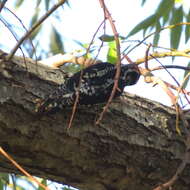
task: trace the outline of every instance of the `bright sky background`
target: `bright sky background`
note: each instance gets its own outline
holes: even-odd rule
[[[104,18],[102,9],[100,7],[99,0],[82,0],[78,1],[74,0],[69,1],[71,8],[65,6],[59,9],[60,22],[50,17],[44,25],[44,32],[40,38],[45,50],[47,50],[48,46],[47,44],[50,39],[48,39],[51,28],[49,23],[50,23],[59,28],[59,31],[62,35],[65,42],[65,48],[67,52],[71,52],[75,50],[81,48],[72,40],[77,40],[83,43],[89,43],[91,40],[93,35]],[[126,36],[133,27],[141,21],[149,16],[154,13],[156,8],[160,1],[156,0],[147,0],[146,6],[141,7],[141,0],[132,0],[134,1],[126,0],[104,0],[109,9],[115,22],[118,31],[122,36]],[[154,100],[159,101],[167,105],[171,105],[168,96],[164,93],[160,87],[156,87],[152,88],[153,85],[145,84],[143,80],[140,80],[137,85],[126,88],[126,91],[134,93]],[[25,1],[24,6],[17,10],[13,10],[19,18],[21,18],[23,23],[28,27],[28,22],[33,14],[33,11],[35,8],[33,4],[34,1]],[[8,31],[4,32],[5,28],[0,25],[0,44],[6,44],[9,50],[13,47],[16,42],[11,36]],[[134,61],[138,58],[145,56],[146,46],[140,46],[128,56]],[[161,32],[161,40],[159,45],[165,47],[169,47],[168,35],[168,31]],[[142,34],[140,33],[131,38],[135,40],[142,40],[143,38]],[[172,64],[171,59],[162,59],[162,64]],[[163,73],[160,75],[169,82],[173,80]],[[107,34],[113,34],[108,24],[107,24]],[[10,8],[12,7],[13,1],[7,1],[9,2],[5,5]],[[21,37],[24,32],[18,26],[18,32]],[[188,0],[186,0],[185,8],[189,8]],[[188,47],[188,43],[184,46],[180,46],[184,49]],[[177,60],[182,61],[186,64],[188,61],[179,59]],[[44,14],[46,10],[41,10],[42,14]],[[7,34],[7,38],[3,35],[1,35],[5,33]],[[103,33],[98,33],[100,37]],[[13,22],[14,17],[11,17],[11,18]],[[98,38],[96,41],[99,42]],[[174,72],[176,73],[176,69]]]

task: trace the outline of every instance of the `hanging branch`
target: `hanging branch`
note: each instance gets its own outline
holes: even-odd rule
[[[105,4],[104,0],[99,0],[101,8],[103,9],[104,13],[105,20],[106,19],[108,19],[110,23],[112,30],[114,34],[114,38],[116,43],[117,57],[117,62],[116,66],[117,68],[114,80],[115,80],[114,83],[113,89],[111,94],[108,100],[106,105],[103,109],[103,110],[100,115],[96,122],[96,125],[98,125],[102,119],[104,114],[107,110],[113,98],[118,86],[118,80],[120,75],[121,69],[121,55],[120,48],[119,35],[117,31],[116,27],[110,13]]]

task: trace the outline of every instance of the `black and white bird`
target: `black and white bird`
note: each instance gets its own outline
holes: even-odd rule
[[[49,112],[49,111],[62,109],[64,107],[73,105],[75,101],[77,92],[79,93],[79,97],[78,104],[83,105],[90,105],[102,103],[107,102],[110,96],[113,89],[115,75],[117,70],[116,66],[110,63],[106,62],[101,62],[88,67],[83,70],[76,73],[71,77],[67,80],[66,80],[64,84],[60,85],[56,91],[52,94],[39,106],[38,111],[41,112]],[[114,99],[115,98],[121,95],[123,91],[125,86],[133,85],[136,84],[140,76],[138,68],[136,64],[121,64],[121,69],[120,76],[118,80],[118,87],[115,93]],[[80,85],[79,83],[81,77]],[[81,76],[82,73],[82,78]]]

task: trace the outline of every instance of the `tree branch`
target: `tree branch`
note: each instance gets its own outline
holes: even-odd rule
[[[0,132],[1,136],[0,141],[0,145],[5,150],[25,169],[33,175],[43,177],[79,188],[82,190],[96,190],[139,189],[143,190],[152,189],[160,183],[169,179],[175,172],[185,151],[185,144],[182,137],[176,134],[175,125],[175,110],[155,102],[131,94],[125,93],[121,99],[114,100],[110,106],[99,126],[94,126],[94,122],[99,113],[102,111],[104,105],[88,106],[82,106],[78,108],[71,129],[67,130],[68,121],[73,108],[67,108],[53,115],[39,115],[35,112],[36,100],[43,98],[54,90],[58,84],[63,83],[66,74],[57,69],[51,69],[40,64],[36,65],[31,59],[26,59],[27,71],[24,62],[21,57],[14,57],[10,62],[6,62],[2,59],[7,54],[0,52]],[[175,189],[185,190],[189,188],[190,183],[189,164],[174,186]],[[0,170],[3,172],[18,173],[20,172],[1,155]],[[182,127],[180,129],[183,135],[185,132]],[[184,115],[188,120],[188,115]]]

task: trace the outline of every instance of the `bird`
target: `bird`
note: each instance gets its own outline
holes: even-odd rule
[[[117,68],[114,64],[107,62],[99,62],[88,67],[76,73],[71,77],[69,78],[62,84],[51,94],[42,102],[38,108],[38,112],[42,113],[47,112],[51,112],[49,111],[55,112],[66,107],[74,105],[77,95],[79,92],[78,105],[92,105],[96,104],[105,103],[109,98],[113,89]],[[120,75],[118,79],[118,86],[115,93],[114,98],[121,96],[124,90],[124,87],[136,84],[140,77],[140,73],[136,64],[134,62],[129,64],[121,64],[121,68]]]

